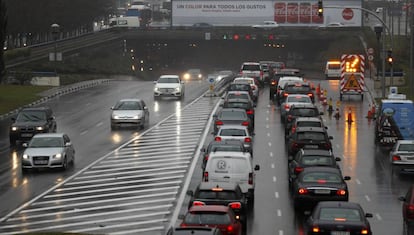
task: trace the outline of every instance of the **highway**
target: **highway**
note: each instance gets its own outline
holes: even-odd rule
[[[89,233],[134,234],[161,234],[171,223],[178,225],[180,221],[175,217],[185,212],[187,196],[181,205],[180,196],[185,194],[187,178],[189,182],[189,189],[194,189],[201,179],[198,148],[212,139],[209,134],[209,115],[215,108],[220,99],[216,97],[201,97],[208,87],[207,82],[191,82],[186,85],[187,93],[184,101],[168,100],[152,101],[152,82],[132,81],[114,81],[107,84],[87,89],[51,100],[44,104],[51,106],[57,118],[58,130],[69,134],[77,151],[75,167],[66,172],[54,171],[41,171],[22,175],[19,165],[20,150],[3,150],[0,156],[3,160],[0,165],[1,190],[0,195],[1,211],[0,234],[16,234],[32,231],[68,231]],[[352,177],[348,183],[351,201],[359,202],[366,211],[374,214],[374,218],[370,219],[374,234],[403,234],[401,204],[398,199],[412,182],[411,175],[391,175],[387,151],[376,147],[374,143],[374,121],[366,118],[371,99],[366,95],[363,101],[357,96],[345,97],[340,106],[343,117],[339,120],[332,118],[325,112],[323,117],[328,128],[328,133],[333,136],[334,153],[342,159],[340,163],[343,173]],[[256,197],[254,209],[248,220],[248,234],[304,234],[306,216],[295,214],[288,190],[287,173],[287,160],[282,125],[278,106],[268,99],[268,87],[261,91],[256,111],[256,118],[254,148],[254,163],[262,167],[256,174]],[[150,126],[143,131],[123,130],[111,132],[109,126],[109,109],[119,98],[141,96],[150,107]],[[310,80],[326,90],[335,103],[339,96],[337,80],[318,80],[323,74],[317,75]],[[7,121],[2,124],[1,142],[7,144]],[[348,125],[344,116],[350,108],[354,122]],[[195,154],[194,162],[190,153]],[[327,107],[320,105],[322,111]],[[138,141],[129,141],[136,137]],[[29,201],[24,207],[19,207]]]

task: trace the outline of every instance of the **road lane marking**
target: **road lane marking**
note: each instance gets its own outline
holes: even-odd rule
[[[269,119],[270,118],[266,117],[266,121],[269,121]]]
[[[273,152],[271,152],[269,153],[270,157],[273,157]]]
[[[266,123],[266,128],[269,129],[269,125],[267,124]]]
[[[366,200],[369,202],[371,201],[370,197],[367,195],[365,195]]]
[[[270,143],[269,141],[268,146],[271,147],[272,145],[271,141]]]
[[[282,216],[281,210],[279,208],[277,211],[277,214],[279,217]]]
[[[271,168],[274,169],[275,167],[275,165],[273,164],[271,164]]]
[[[88,130],[86,130],[80,133],[81,136],[86,134],[87,132],[88,134]]]
[[[275,198],[279,198],[279,193],[277,192],[275,192]]]
[[[283,230],[279,230],[279,235],[283,235],[284,234]]]
[[[102,126],[103,124],[103,122],[100,122],[96,124],[96,127]]]
[[[381,221],[382,220],[382,216],[381,218],[380,214],[376,213],[375,215],[377,218],[377,219]]]
[[[276,176],[273,176],[273,182],[276,182],[277,180]]]
[[[269,133],[267,133],[267,136],[270,137],[272,135]]]
[[[359,179],[357,179],[355,180],[358,185],[361,185],[361,183]]]

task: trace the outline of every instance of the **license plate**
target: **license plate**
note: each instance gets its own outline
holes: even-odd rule
[[[43,165],[48,164],[48,160],[35,160],[34,163],[35,164]]]
[[[30,133],[23,133],[22,132],[21,137],[31,137],[34,135]]]
[[[313,192],[315,192],[315,194],[330,194],[330,190],[328,189],[317,189]]]
[[[318,145],[305,145],[304,148],[308,148],[317,149],[318,147]]]
[[[414,160],[414,157],[408,157],[405,159],[410,160]]]
[[[333,231],[332,230],[331,235],[350,235],[350,232],[346,231]]]

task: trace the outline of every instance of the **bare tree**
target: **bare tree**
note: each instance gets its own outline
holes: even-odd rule
[[[2,83],[5,72],[4,52],[3,48],[6,34],[7,20],[7,11],[5,3],[3,0],[0,0],[0,45],[2,45],[2,47],[0,50],[0,84]]]

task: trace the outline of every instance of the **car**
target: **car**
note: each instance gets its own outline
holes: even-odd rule
[[[253,157],[253,137],[254,133],[250,132],[247,126],[235,125],[222,125],[224,126],[220,126],[215,136],[215,141],[237,140],[242,142],[244,146]]]
[[[131,126],[143,129],[145,128],[145,124],[149,122],[149,111],[147,106],[142,99],[120,99],[115,105],[111,107],[112,112],[111,115],[111,130],[115,129],[121,126]]]
[[[411,184],[407,190],[404,196],[400,196],[398,199],[403,202],[402,207],[402,214],[404,226],[405,231],[412,231],[414,228],[414,184]]]
[[[289,136],[288,135],[296,118],[301,117],[312,117],[321,119],[321,115],[325,114],[324,113],[320,111],[316,105],[307,103],[295,103],[290,106],[289,110],[285,115],[284,126],[285,124],[285,136]],[[324,126],[319,126],[322,127]]]
[[[202,181],[205,182],[219,183],[224,182],[236,183],[239,184],[242,191],[245,195],[247,199],[248,207],[252,208],[254,204],[256,177],[255,171],[261,170],[259,165],[253,166],[253,161],[250,154],[241,152],[212,152],[207,162],[205,169],[203,173]]]
[[[291,82],[304,82],[303,77],[295,76],[283,76],[279,78],[277,88],[275,95],[276,95],[276,100],[279,104],[282,103],[283,97],[283,90],[286,83]]]
[[[213,123],[213,128],[214,134],[217,134],[219,127],[225,125],[235,125],[246,126],[250,132],[253,132],[253,125],[252,121],[247,114],[245,109],[239,108],[221,108],[223,109],[219,110],[217,114],[213,115],[214,120]]]
[[[338,60],[330,60],[326,62],[325,71],[324,69],[325,78],[328,79],[340,79],[342,70],[341,69],[341,62]]]
[[[166,235],[222,235],[222,234],[219,228],[215,227],[194,227],[188,226],[190,227],[178,227],[174,228],[172,227],[167,231]]]
[[[195,23],[191,26],[194,28],[199,29],[207,29],[215,27],[211,24],[203,22],[199,22],[201,23]]]
[[[255,103],[252,97],[248,91],[227,91],[224,97],[221,98],[224,100],[225,103],[227,100],[236,99],[242,99],[250,101],[250,102],[254,107],[255,105]]]
[[[270,90],[269,94],[269,99],[273,100],[277,97],[274,96],[278,93],[279,85],[279,81],[281,77],[300,77],[302,81],[303,80],[302,75],[303,76],[299,69],[295,69],[285,68],[283,62],[278,62],[283,64],[279,66],[283,66],[283,68],[275,67],[273,70],[273,74],[270,78],[269,85],[269,90]]]
[[[245,148],[244,143],[238,140],[224,140],[220,141],[212,140],[208,145],[206,148],[202,148],[199,150],[203,153],[202,156],[203,156],[202,169],[204,170],[210,154],[211,152],[222,151],[243,152],[249,152],[249,150]]]
[[[47,107],[31,107],[29,108],[24,108],[19,111],[16,117],[11,118],[12,122],[9,129],[9,140],[11,146],[15,146],[18,141],[30,141],[33,136],[39,133],[53,133],[57,131],[57,124],[51,108]]]
[[[312,102],[315,102],[315,95],[311,86],[309,82],[301,81],[289,81],[284,85],[283,90],[281,94],[281,98],[280,103],[283,103],[284,99],[285,98],[290,94],[303,94],[307,95],[311,98]]]
[[[239,184],[232,182],[201,182],[194,191],[190,190],[186,193],[191,197],[189,203],[189,207],[197,205],[219,205],[228,206],[232,209],[235,214],[237,219],[241,221],[245,225],[247,221],[247,199],[241,188]]]
[[[247,91],[249,94],[251,99],[252,97],[253,99],[253,92],[252,87],[249,83],[245,82],[232,82],[227,88],[227,92],[232,91]]]
[[[200,69],[190,69],[188,70],[184,73],[183,78],[185,80],[201,80],[203,79],[203,75]]]
[[[184,96],[185,92],[184,80],[182,82],[178,75],[161,75],[156,82],[155,80],[154,82],[155,86],[154,87],[154,99],[165,96],[166,97],[177,97],[181,100]]]
[[[373,213],[365,213],[360,204],[354,202],[334,201],[322,201],[324,202],[319,202],[313,210],[306,222],[306,226],[308,229],[307,234],[311,235],[332,234],[361,234],[372,235],[371,227],[368,219],[373,217]]]
[[[253,97],[252,97],[255,102],[257,102],[259,94],[259,87],[260,86],[256,85],[255,80],[254,78],[244,77],[237,77],[232,80],[236,83],[247,83],[251,86],[252,90]]]
[[[259,61],[260,64],[262,68],[263,74],[264,82],[267,83],[269,82],[270,70],[270,65],[267,63],[263,61]]]
[[[291,107],[292,106],[298,104],[308,104],[313,105],[311,98],[307,95],[301,94],[289,94],[284,100],[283,104],[282,102],[281,105],[280,111],[281,121],[283,123],[285,123],[286,119],[286,115],[289,111]]]
[[[332,145],[331,141],[333,137],[328,135],[325,128],[317,127],[298,127],[294,133],[290,135],[287,139],[287,146],[288,156],[292,156],[298,152],[301,148],[312,149],[319,149],[332,150]]]
[[[259,62],[246,62],[242,63],[239,75],[243,77],[249,77],[253,78],[257,80],[263,85],[264,81],[263,73],[262,68]]]
[[[41,133],[34,135],[28,144],[24,142],[23,147],[26,147],[22,155],[21,162],[21,167],[23,172],[24,172],[30,169],[55,168],[59,168],[65,171],[71,163],[73,165],[75,157],[75,150],[73,145],[70,139],[67,134],[63,133]]]
[[[330,167],[339,168],[338,162],[342,160],[338,157],[335,157],[331,150],[309,149],[301,149],[293,156],[289,156],[288,172],[289,178],[289,183],[290,185],[300,172],[302,172],[306,167],[323,166]]]
[[[260,24],[252,25],[253,28],[258,29],[271,29],[278,28],[279,26],[279,24],[275,21],[264,21],[263,24]]]
[[[241,222],[237,220],[235,215],[233,211],[230,207],[226,206],[218,205],[201,205],[197,206],[193,206],[188,210],[183,219],[179,227],[215,227],[219,228],[223,235],[242,235],[243,231],[243,226]]]
[[[349,192],[346,182],[352,178],[348,176],[342,176],[341,170],[337,168],[327,167],[314,167],[310,167],[304,168],[292,182],[292,197],[295,210],[311,210],[319,201],[348,201],[349,197]]]
[[[255,111],[254,106],[249,100],[243,99],[226,99],[221,106],[224,108],[240,108],[245,110],[246,112],[246,113],[252,122],[253,127],[254,129],[255,121]]]
[[[414,172],[414,140],[397,140],[397,141],[394,145],[389,154],[389,158],[392,166],[392,171],[396,173],[407,172]]]
[[[321,28],[330,28],[335,27],[333,28],[340,27],[345,27],[347,26],[340,22],[331,22],[329,23],[328,23],[324,25],[318,26]]]
[[[324,123],[321,117],[300,117],[302,116],[294,118],[289,128],[287,133],[285,133],[285,136],[288,136],[295,132],[296,128],[301,127],[319,127],[324,128],[327,130],[328,128]]]

